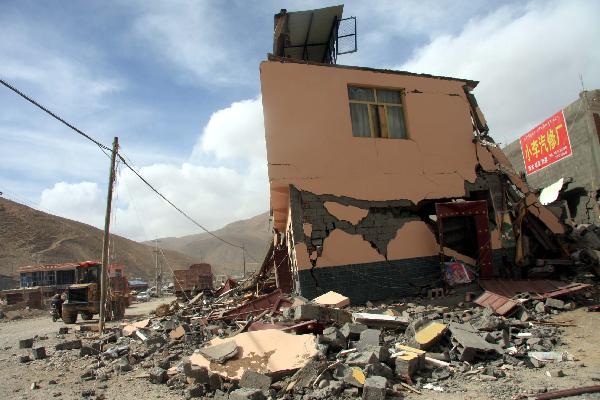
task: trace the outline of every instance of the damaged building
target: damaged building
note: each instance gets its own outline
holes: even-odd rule
[[[425,294],[432,289],[445,287],[443,278],[447,263],[456,260],[468,266],[479,279],[527,277],[526,267],[535,258],[555,258],[565,255],[554,237],[565,232],[556,216],[546,209],[513,170],[509,161],[490,137],[486,121],[472,93],[478,83],[474,80],[388,70],[338,65],[336,56],[345,52],[340,46],[356,45],[355,19],[342,17],[342,6],[302,12],[282,11],[275,16],[273,52],[260,67],[270,189],[270,202],[275,234],[270,261],[275,269],[278,285],[310,299],[331,290],[347,295],[353,303]]]
[[[564,220],[577,224],[593,224],[600,225],[599,193],[600,185],[600,89],[580,92],[578,99],[525,134],[519,139],[506,146],[504,151],[517,172],[522,174],[531,188],[537,191],[548,188],[549,197],[547,201]]]

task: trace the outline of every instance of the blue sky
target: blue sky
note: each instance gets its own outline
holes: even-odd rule
[[[174,201],[212,229],[241,218],[249,217],[269,209],[258,66],[272,47],[273,14],[283,8],[293,11],[332,5],[339,2],[211,1],[92,1],[80,2],[0,1],[0,75],[107,145],[118,135],[124,151],[142,172]],[[507,143],[578,97],[580,72],[588,88],[600,88],[600,28],[593,16],[600,15],[600,3],[593,1],[545,2],[449,1],[346,1],[344,14],[358,17],[358,53],[339,57],[338,63],[456,76],[482,81],[475,92],[497,140]],[[109,161],[98,149],[6,90],[0,87],[0,190],[7,197],[47,211],[101,227]],[[119,175],[114,230],[131,238],[143,240],[159,236],[176,236],[198,232],[196,228],[161,202],[125,171]]]

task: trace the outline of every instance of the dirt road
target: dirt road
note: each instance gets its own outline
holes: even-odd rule
[[[0,385],[0,399],[81,399],[84,392],[91,391],[104,394],[106,399],[138,399],[143,392],[146,399],[182,398],[182,396],[171,393],[165,385],[151,385],[144,379],[138,379],[123,375],[116,375],[107,382],[89,381],[84,383],[80,378],[87,368],[97,368],[97,362],[80,357],[78,350],[64,351],[59,358],[54,350],[55,345],[66,340],[75,338],[75,334],[67,334],[57,338],[58,328],[66,326],[71,328],[84,323],[80,322],[75,325],[65,325],[61,321],[53,322],[48,312],[47,316],[35,318],[10,321],[0,323],[0,377],[3,381]],[[17,356],[30,353],[28,349],[19,349],[18,340],[36,337],[34,347],[41,346],[45,347],[48,354],[47,360],[37,360],[27,363],[19,363]],[[126,310],[126,319],[146,315],[160,304],[173,302],[174,297],[167,297],[143,303],[135,303]],[[35,381],[40,389],[31,390],[31,386]],[[85,324],[96,324],[97,320],[85,321]],[[115,322],[107,322],[110,327]]]

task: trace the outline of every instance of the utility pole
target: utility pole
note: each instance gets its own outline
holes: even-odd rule
[[[99,327],[100,333],[103,332],[105,320],[105,307],[107,292],[108,281],[107,278],[107,272],[109,260],[109,235],[112,201],[113,185],[115,177],[115,168],[116,156],[118,149],[118,137],[114,137],[113,146],[111,156],[111,160],[106,207],[104,231],[103,239],[102,260],[100,282],[100,304]]]
[[[159,259],[158,239],[155,239],[155,251],[154,249],[155,257],[155,282],[157,290],[157,296],[159,297],[161,296],[162,278],[162,271],[159,265],[158,257]]]
[[[245,279],[246,275],[246,265],[245,248],[245,243],[242,247],[243,253],[243,278],[241,279]]]

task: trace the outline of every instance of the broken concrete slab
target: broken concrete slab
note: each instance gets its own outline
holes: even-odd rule
[[[183,372],[186,377],[194,381],[194,383],[201,384],[209,384],[209,373],[207,367],[201,367],[191,364],[191,362],[185,362],[183,365]]]
[[[229,359],[234,357],[238,352],[238,348],[235,341],[232,340],[199,349],[199,351],[204,357],[212,362],[214,362],[222,364]]]
[[[176,340],[180,339],[185,336],[186,331],[184,327],[180,325],[181,326],[179,326],[170,332],[169,331],[169,336],[172,340]]]
[[[316,337],[310,334],[300,335],[295,335],[272,329],[257,331],[247,332],[236,335],[228,339],[215,338],[209,342],[211,346],[234,340],[238,349],[238,354],[224,364],[212,362],[200,353],[195,353],[189,359],[195,365],[207,367],[209,371],[228,379],[240,379],[245,369],[250,369],[256,372],[271,375],[277,375],[289,373],[303,367],[314,357],[318,354]]]
[[[349,298],[338,293],[333,291],[330,291],[326,293],[313,299],[312,302],[321,305],[333,307],[342,308],[350,304],[350,300]]]
[[[393,370],[387,365],[381,362],[370,364],[363,369],[363,371],[367,377],[376,376],[381,376],[391,380],[394,376]]]
[[[547,298],[545,304],[548,307],[555,309],[559,309],[561,310],[565,308],[565,302],[559,299],[551,298]]]
[[[439,341],[446,331],[448,327],[447,325],[440,322],[435,322],[435,321],[421,327],[421,328],[416,331],[414,339],[415,344],[418,349],[426,350],[430,348]]]
[[[450,323],[449,328],[452,335],[451,339],[459,354],[459,360],[470,362],[476,357],[484,357],[486,353],[503,353],[501,346],[490,343],[484,340],[484,339],[473,326],[467,323],[463,324],[454,323]]]
[[[393,329],[407,326],[410,322],[410,318],[403,316],[394,316],[382,314],[364,313],[358,312],[360,313],[353,313],[352,316],[354,322],[358,322],[370,327],[374,327],[391,328]]]

